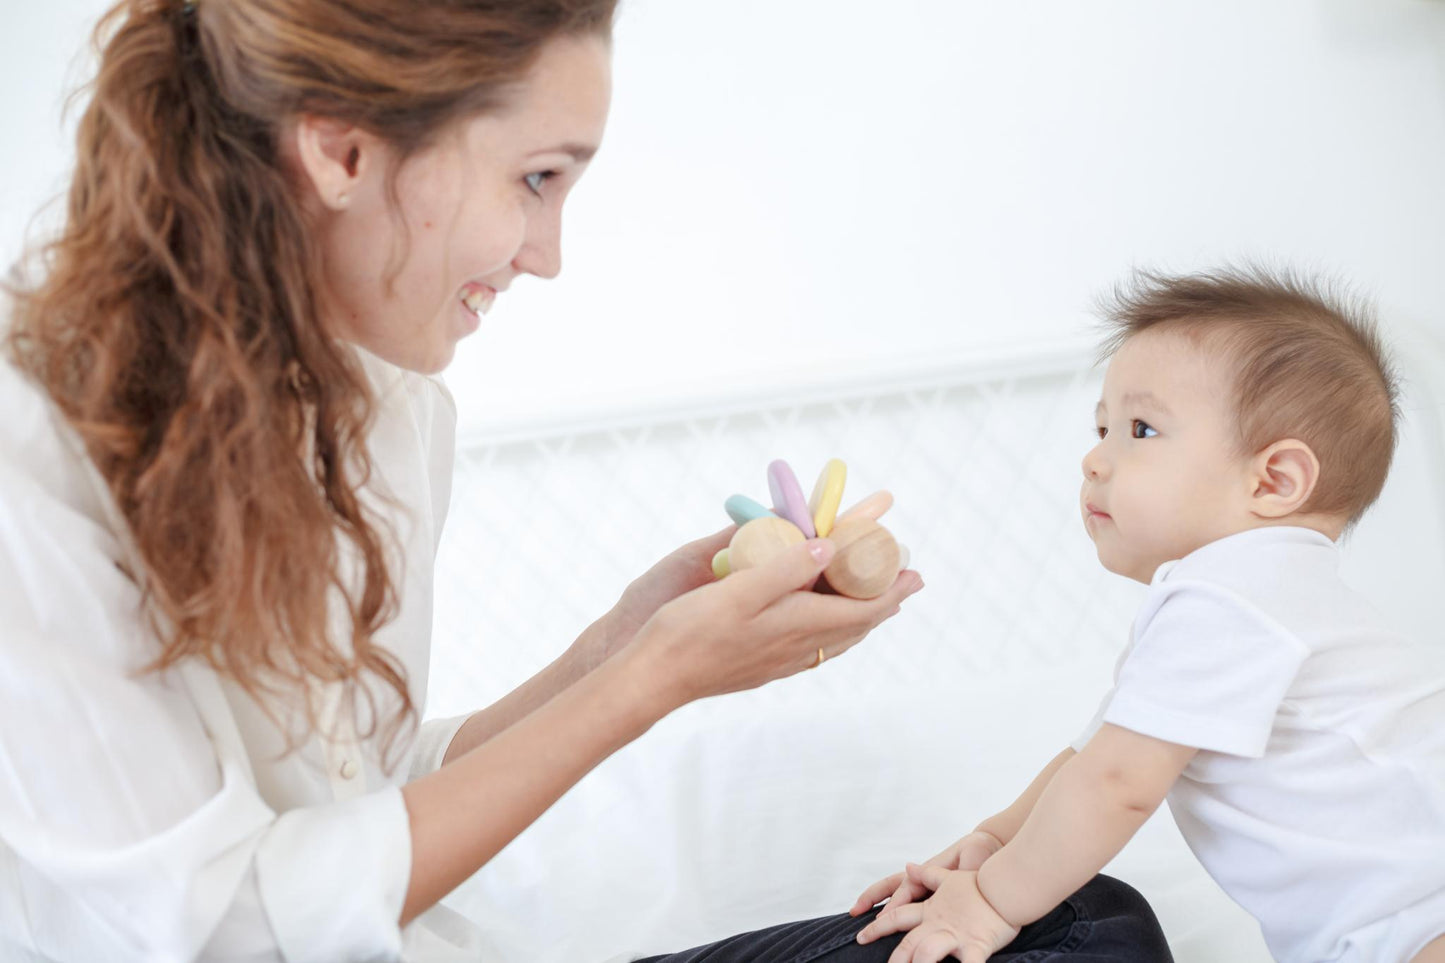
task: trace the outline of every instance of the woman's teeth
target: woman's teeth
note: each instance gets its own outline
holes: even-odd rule
[[[488,311],[494,299],[490,292],[472,291],[463,298],[463,302],[468,309],[480,317]]]

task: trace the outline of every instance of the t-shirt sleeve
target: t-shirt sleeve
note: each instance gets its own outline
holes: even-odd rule
[[[1142,734],[1195,748],[1248,757],[1263,755],[1278,709],[1309,651],[1303,642],[1245,600],[1226,589],[1206,582],[1162,583],[1160,598],[1138,622],[1133,645],[1120,665],[1115,687],[1099,720]]]

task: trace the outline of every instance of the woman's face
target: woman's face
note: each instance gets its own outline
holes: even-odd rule
[[[394,162],[379,141],[370,143],[383,162],[357,168],[360,173],[321,221],[322,309],[333,330],[372,353],[399,366],[424,373],[440,371],[451,361],[458,341],[478,328],[480,317],[519,274],[553,278],[560,270],[560,222],[563,203],[601,141],[610,102],[610,48],[601,37],[570,37],[550,41],[514,95],[502,107],[464,122],[454,135],[405,161],[397,178],[395,209],[387,193],[387,170]]]

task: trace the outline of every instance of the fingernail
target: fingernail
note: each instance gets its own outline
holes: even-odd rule
[[[831,554],[831,543],[823,539],[819,539],[810,542],[808,548],[810,554],[818,564],[825,564]]]

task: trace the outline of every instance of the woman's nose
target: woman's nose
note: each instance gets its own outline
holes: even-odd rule
[[[560,238],[560,211],[544,213],[530,220],[524,242],[513,262],[518,271],[531,274],[544,279],[553,279],[559,275],[561,267]]]

